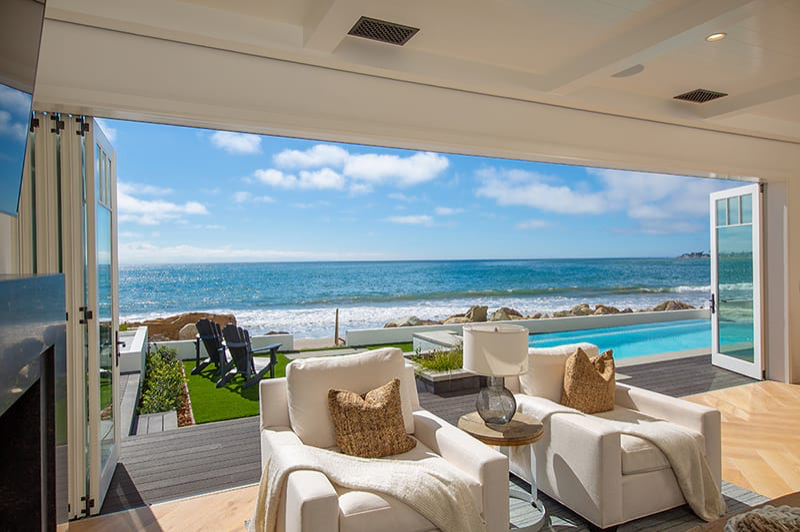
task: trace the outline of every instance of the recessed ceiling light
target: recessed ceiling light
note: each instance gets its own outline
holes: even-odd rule
[[[727,34],[723,32],[719,32],[717,33],[713,33],[707,36],[705,40],[708,42],[714,42],[719,41],[723,39],[727,36]]]

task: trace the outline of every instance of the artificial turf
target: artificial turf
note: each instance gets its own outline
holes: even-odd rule
[[[258,415],[259,411],[259,387],[255,385],[243,390],[244,379],[240,376],[236,377],[224,387],[216,388],[215,370],[213,364],[197,375],[190,374],[195,365],[195,361],[183,361],[194,418],[197,424]],[[281,353],[277,353],[278,362],[274,372],[276,378],[285,376],[285,366],[290,361]],[[270,377],[268,371],[266,379]]]

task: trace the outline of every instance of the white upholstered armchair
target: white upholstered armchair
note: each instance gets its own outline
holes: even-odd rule
[[[400,349],[381,349],[361,354],[298,360],[289,365],[286,378],[265,380],[260,383],[260,405],[262,470],[268,457],[277,446],[304,444],[327,448],[335,447],[334,428],[327,409],[327,391],[333,388],[363,393],[382,385],[396,377],[401,380],[401,398],[406,431],[418,441],[412,451],[389,458],[435,463],[451,468],[465,481],[490,532],[507,531],[509,527],[508,508],[508,462],[505,456],[484,445],[448,423],[420,407],[412,368],[406,365]],[[333,485],[323,473],[312,471],[296,471],[289,474],[278,512],[278,530],[289,532],[423,531],[434,530],[432,524],[409,507],[394,498],[369,492],[346,489]]]
[[[688,428],[704,450],[717,487],[721,482],[721,420],[719,411],[650,391],[617,382],[615,408],[611,411],[593,415],[553,415],[545,419],[545,437],[534,445],[538,488],[599,527],[605,528],[685,504],[684,498],[668,460],[657,446],[641,438],[621,433],[605,420],[633,421],[660,419]],[[597,355],[597,347],[589,343],[548,349],[530,349],[529,372],[519,377],[507,378],[506,385],[515,395],[519,410],[527,413],[558,410],[566,358],[580,345],[590,356]],[[530,453],[517,450],[511,453],[510,469],[519,476],[530,482]]]

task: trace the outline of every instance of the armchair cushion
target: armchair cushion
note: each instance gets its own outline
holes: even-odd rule
[[[334,426],[328,411],[328,390],[335,388],[350,390],[358,394],[363,394],[395,378],[400,378],[401,405],[405,430],[408,434],[414,432],[412,393],[416,391],[405,384],[410,372],[404,371],[405,361],[401,349],[389,348],[351,355],[298,359],[289,364],[286,369],[289,417],[292,429],[305,444],[328,449],[336,445]]]
[[[567,358],[581,348],[589,356],[596,356],[600,353],[596,345],[585,343],[571,344],[548,348],[529,348],[528,371],[519,376],[521,392],[527,395],[543,397],[556,403],[560,403],[564,379],[564,369]]]
[[[341,453],[368,458],[377,458],[404,453],[413,448],[416,441],[406,434],[402,415],[399,379],[395,378],[384,385],[361,395],[345,390],[328,390],[328,406],[334,426],[337,445]]]

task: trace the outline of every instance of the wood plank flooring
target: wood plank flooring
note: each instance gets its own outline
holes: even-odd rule
[[[773,498],[800,490],[800,386],[767,381],[713,391],[689,397],[685,399],[719,409],[722,415],[722,434],[723,478],[745,488]]]

